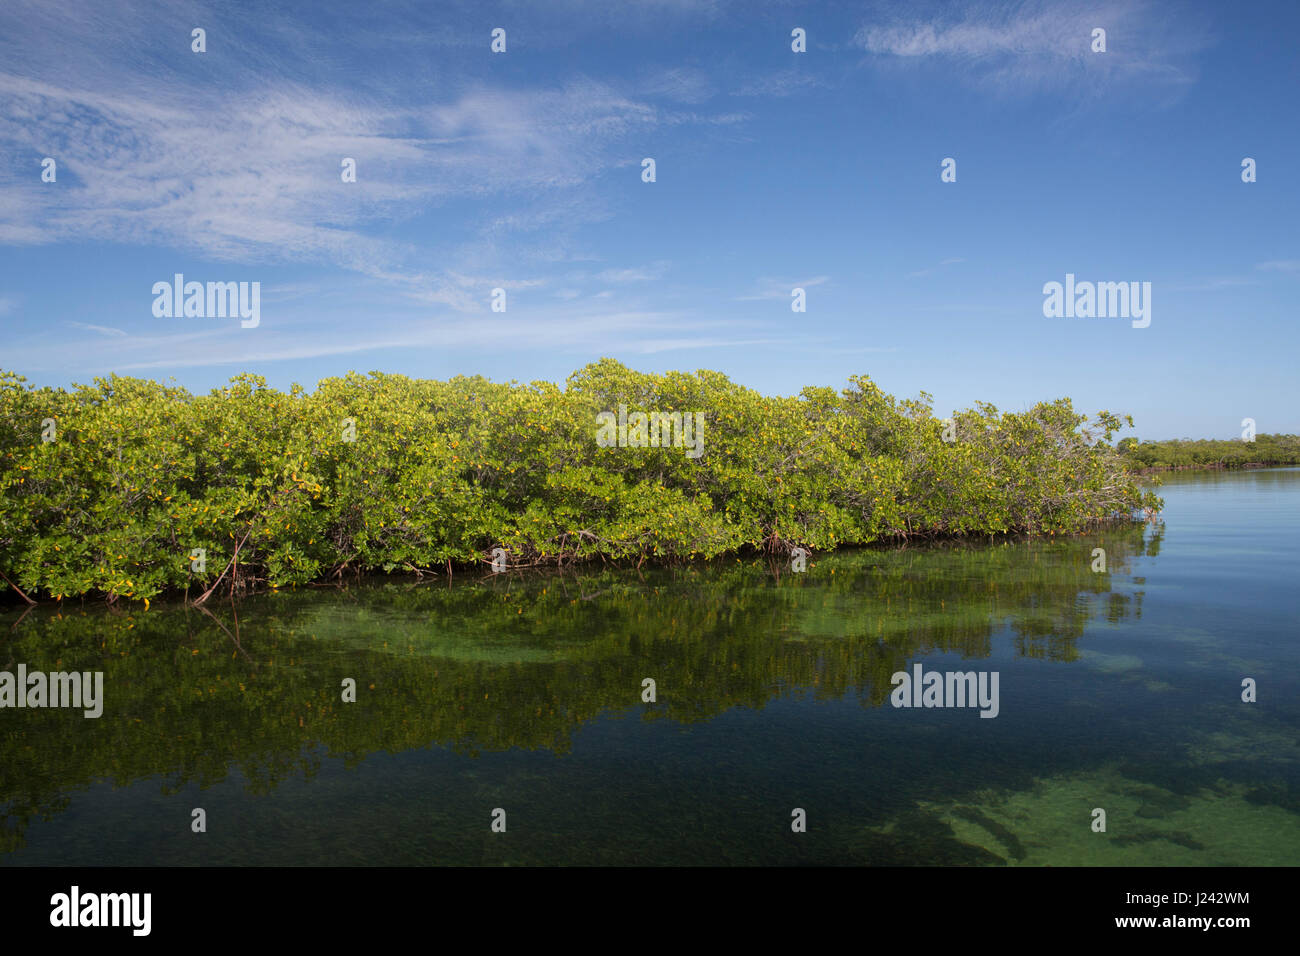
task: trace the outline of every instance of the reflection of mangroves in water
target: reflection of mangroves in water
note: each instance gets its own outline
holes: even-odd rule
[[[4,715],[0,805],[8,819],[0,844],[15,847],[26,820],[60,810],[67,790],[105,779],[119,785],[161,774],[168,792],[194,782],[208,787],[237,767],[254,792],[266,792],[294,773],[315,774],[321,751],[353,763],[370,753],[443,745],[468,753],[517,747],[567,752],[574,727],[608,710],[683,721],[707,719],[739,704],[756,708],[779,696],[805,693],[824,700],[855,692],[867,706],[879,706],[889,697],[891,674],[917,656],[938,652],[987,657],[995,630],[1007,626],[1021,655],[1069,661],[1087,620],[1102,614],[1114,621],[1139,610],[1090,567],[1093,547],[1105,547],[1110,572],[1124,572],[1133,556],[1151,548],[1137,528],[1056,542],[1030,541],[836,553],[797,575],[765,564],[719,562],[701,567],[582,575],[506,575],[270,594],[207,614],[179,605],[131,615],[96,609],[60,615],[36,608],[14,630],[3,655],[37,668],[105,671],[106,704],[102,718],[91,722],[66,711],[34,710]],[[641,703],[641,679],[657,681],[657,703]],[[341,681],[357,680],[358,703],[341,702]]]

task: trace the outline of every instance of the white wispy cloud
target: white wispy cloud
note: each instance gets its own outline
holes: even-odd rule
[[[1169,286],[1170,291],[1179,292],[1212,292],[1260,285],[1266,280],[1257,273],[1264,272],[1280,273],[1286,275],[1300,274],[1300,259],[1280,259],[1260,262],[1253,266],[1257,274],[1217,276],[1203,277],[1191,282]]]
[[[1081,93],[1121,82],[1140,82],[1144,88],[1183,89],[1196,78],[1192,55],[1210,44],[1211,36],[1198,12],[1142,0],[1109,0],[1081,5],[1069,0],[1024,0],[1008,3],[984,2],[958,5],[914,4],[897,7],[888,22],[874,22],[860,27],[854,41],[874,57],[914,63],[939,59],[965,77],[983,80],[1014,94],[1045,86],[1069,87]],[[1103,54],[1092,51],[1092,30],[1099,27],[1106,30],[1107,48]]]
[[[716,91],[713,82],[705,72],[697,68],[678,66],[659,70],[641,82],[639,93],[649,96],[660,96],[683,103],[695,104],[703,102],[713,97]]]
[[[87,238],[173,245],[223,260],[272,255],[281,260],[324,260],[358,271],[403,257],[399,242],[367,236],[364,226],[404,219],[412,210],[452,198],[501,195],[580,186],[612,162],[602,150],[632,128],[654,124],[655,112],[595,83],[581,81],[556,90],[513,92],[474,90],[445,105],[394,110],[353,104],[328,93],[302,88],[223,96],[175,89],[166,104],[58,85],[0,72],[0,137],[34,153],[53,155],[60,160],[60,183],[44,184],[12,171],[4,187],[17,193],[18,201],[0,208],[0,240],[29,242]],[[356,159],[358,183],[342,183],[339,164],[343,156]],[[214,143],[240,143],[239,149],[212,148]]]
[[[907,273],[907,278],[913,278],[926,276],[932,274],[949,265],[965,262],[965,259],[960,257],[954,257],[941,260],[937,265],[923,269]]]
[[[586,353],[596,341],[616,342],[623,352],[647,354],[671,350],[764,344],[781,341],[760,333],[763,322],[700,318],[688,313],[636,309],[610,310],[593,305],[575,309],[571,303],[559,307],[530,309],[527,314],[489,313],[477,321],[424,316],[408,311],[369,315],[363,327],[338,321],[320,322],[321,316],[299,316],[272,324],[265,320],[257,330],[242,330],[238,324],[193,320],[174,320],[175,331],[149,335],[104,335],[100,327],[75,324],[92,335],[80,341],[68,341],[57,357],[51,355],[47,341],[38,337],[6,349],[6,360],[31,370],[42,370],[55,361],[60,369],[137,371],[157,368],[218,367],[360,354],[384,350],[441,349],[510,351],[563,350]],[[311,325],[312,335],[302,335],[304,325]]]
[[[818,74],[794,68],[789,68],[768,74],[755,76],[743,82],[734,92],[735,96],[775,98],[793,96],[827,85],[826,80]]]
[[[792,341],[788,338],[755,338],[751,339],[683,337],[684,338],[640,339],[633,343],[629,351],[644,354],[651,354],[667,351],[707,348],[725,348],[762,345],[787,345]]]
[[[594,278],[598,281],[609,283],[620,283],[650,281],[662,278],[668,267],[668,263],[660,262],[650,266],[616,269],[607,269],[596,274]]]
[[[125,336],[128,334],[124,330],[113,327],[109,327],[72,321],[68,321],[67,325],[77,328],[98,333],[107,336]]]
[[[1256,285],[1260,285],[1260,281],[1257,277],[1245,276],[1211,276],[1188,283],[1169,286],[1169,291],[1178,292],[1210,292]]]
[[[790,281],[772,278],[764,278],[759,281],[760,290],[753,294],[735,297],[735,301],[754,301],[776,299],[790,299],[793,289],[814,287],[825,283],[830,280],[828,276],[816,276],[807,279]]]
[[[580,226],[612,215],[591,185],[596,178],[629,162],[628,141],[661,127],[735,124],[742,114],[715,115],[655,105],[609,84],[579,75],[522,88],[463,79],[394,97],[355,76],[325,81],[311,51],[323,35],[271,12],[256,30],[224,28],[221,16],[203,5],[122,0],[111,12],[84,0],[58,6],[14,0],[0,11],[0,139],[14,155],[33,157],[31,168],[0,163],[0,242],[20,245],[96,241],[163,247],[216,260],[250,264],[300,262],[341,268],[397,287],[420,300],[467,312],[478,311],[482,281],[464,282],[466,273],[505,272],[521,263],[582,257],[566,237]],[[682,68],[663,71],[648,86],[683,102],[696,102],[708,87],[703,73]],[[457,213],[457,234],[419,237],[401,226],[451,203],[474,204]],[[209,23],[209,52],[201,56],[189,52],[189,24]],[[41,184],[36,160],[45,155],[58,161],[58,182]],[[356,159],[357,183],[340,180],[342,158]],[[699,5],[667,4],[688,13]]]
[[[1293,259],[1291,260],[1272,260],[1260,263],[1256,265],[1256,269],[1267,271],[1272,271],[1290,273],[1295,273],[1300,272],[1300,259]]]

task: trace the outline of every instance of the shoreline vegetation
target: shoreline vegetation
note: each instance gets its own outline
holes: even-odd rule
[[[1136,472],[1143,474],[1184,470],[1261,468],[1300,464],[1300,435],[1278,434],[1258,434],[1253,441],[1237,440],[1198,440],[1188,439],[1147,442],[1140,442],[1133,438],[1122,439],[1117,447]]]
[[[0,579],[9,598],[29,602],[99,595],[109,603],[182,595],[191,601],[296,585],[334,584],[361,573],[446,574],[502,559],[512,568],[598,562],[639,565],[758,553],[787,560],[791,552],[945,537],[1071,534],[1156,513],[1162,505],[1110,439],[1132,419],[1101,411],[1091,422],[1063,398],[1012,414],[981,403],[946,420],[933,417],[930,395],[899,401],[859,375],[843,391],[811,386],[792,397],[766,397],[715,372],[643,374],[605,358],[570,375],[564,387],[547,382],[495,383],[477,375],[436,382],[374,372],[321,380],[314,392],[269,389],[261,376],[244,374],[204,396],[148,380],[115,375],[69,389],[28,386],[19,374],[0,372]],[[638,420],[667,420],[693,412],[698,456],[678,443],[637,441]],[[618,440],[599,440],[618,409]]]

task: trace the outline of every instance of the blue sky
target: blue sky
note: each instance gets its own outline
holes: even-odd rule
[[[866,374],[901,398],[929,391],[941,415],[983,399],[1009,411],[1065,395],[1082,410],[1132,413],[1139,437],[1236,437],[1246,416],[1263,432],[1300,432],[1296,301],[1300,293],[1300,146],[1295,95],[1300,86],[1300,3],[734,3],[727,0],[576,0],[445,3],[6,2],[0,12],[0,365],[40,384],[67,385],[111,372],[168,379],[203,392],[246,370],[279,387],[372,368],[432,379],[477,372],[499,380],[556,380],[605,355],[646,371],[712,368],[770,395]],[[154,317],[152,286],[180,272],[189,280],[260,282],[262,320]],[[1151,326],[1137,329],[1125,318],[1044,318],[1044,283],[1082,280],[1151,282]],[[357,183],[341,182],[341,158],[356,158]],[[957,160],[957,182],[940,182],[943,158]],[[791,51],[792,28],[807,30],[807,53]],[[57,182],[41,182],[42,158],[57,160]],[[1242,158],[1256,159],[1258,181],[1241,182]],[[793,287],[806,289],[807,312],[790,311]],[[493,28],[506,29],[506,53],[490,52]],[[507,312],[491,311],[491,289],[506,289]],[[641,182],[642,158],[655,158],[657,182]],[[1093,28],[1106,29],[1106,53],[1091,52]],[[193,28],[206,30],[207,52],[191,52]]]

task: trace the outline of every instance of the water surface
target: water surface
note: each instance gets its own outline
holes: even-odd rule
[[[129,611],[75,604],[0,614],[0,670],[104,670],[107,703],[98,721],[67,710],[0,710],[0,864],[218,865],[307,864],[650,864],[1293,865],[1300,859],[1300,468],[1168,476],[1163,522],[1080,537],[970,542],[816,555],[805,574],[740,560],[669,569],[386,579],[341,590],[305,588],[199,610],[176,605]],[[891,675],[920,662],[927,670],[999,672],[999,713],[890,706]],[[191,832],[192,809],[206,810],[207,833]],[[1245,677],[1258,682],[1258,702],[1241,701]],[[805,810],[808,832],[791,832],[793,809]],[[343,679],[357,681],[357,702],[341,701]],[[506,811],[506,833],[491,832],[494,808]],[[1106,833],[1092,831],[1093,809],[1106,810]],[[656,681],[657,701],[642,701],[643,679]],[[1105,549],[1106,572],[1093,571],[1095,548]]]

